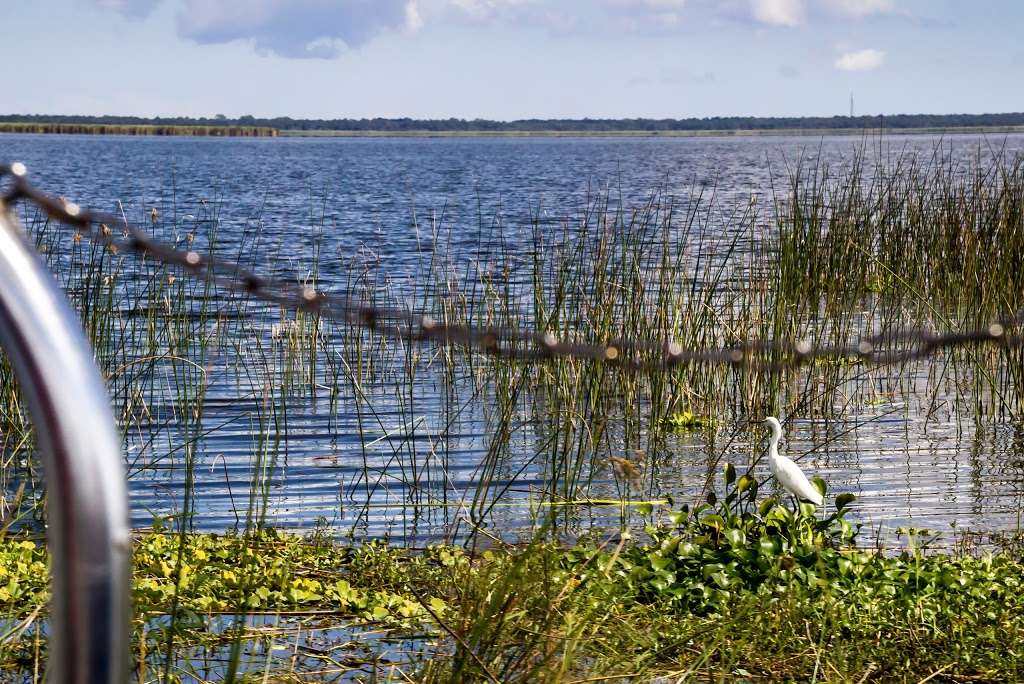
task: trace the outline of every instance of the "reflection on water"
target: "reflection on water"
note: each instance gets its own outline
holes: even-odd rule
[[[769,193],[778,169],[799,161],[843,165],[861,142],[852,138],[646,139],[170,139],[7,135],[0,139],[0,158],[25,161],[41,187],[99,209],[119,209],[148,220],[148,207],[159,206],[164,238],[180,237],[212,215],[218,220],[219,245],[279,277],[307,277],[315,244],[320,244],[319,277],[328,290],[346,290],[352,262],[361,263],[377,291],[400,297],[420,275],[424,257],[440,249],[452,263],[453,277],[475,276],[506,258],[504,280],[514,285],[532,245],[531,220],[554,231],[594,195],[607,192],[626,209],[643,205],[657,188],[684,209],[699,195],[721,209],[706,216],[727,235],[730,201]],[[508,448],[496,463],[484,458],[492,444],[495,407],[469,366],[453,378],[423,350],[414,385],[402,382],[404,353],[357,386],[352,381],[352,349],[327,349],[349,384],[286,394],[266,389],[267,376],[246,376],[245,358],[274,358],[281,314],[249,303],[250,319],[229,322],[247,343],[261,339],[267,350],[241,346],[213,349],[202,371],[208,383],[199,425],[184,419],[173,395],[147,397],[147,419],[132,421],[127,439],[133,526],[147,526],[155,516],[180,515],[189,471],[194,478],[194,526],[202,530],[221,530],[258,522],[296,531],[325,525],[338,532],[416,545],[432,540],[460,538],[475,529],[512,538],[546,516],[550,473],[545,464],[547,434],[527,407],[516,416]],[[866,377],[840,420],[792,420],[784,446],[792,457],[827,443],[801,462],[829,482],[830,493],[855,492],[857,517],[887,540],[897,528],[1016,530],[1020,521],[1024,434],[1010,423],[977,424],[949,393],[881,390],[907,381],[881,368]],[[595,499],[670,497],[685,502],[699,495],[715,458],[752,465],[765,445],[765,435],[743,424],[719,426],[715,433],[671,433],[646,462],[644,484],[627,491],[605,455],[588,465],[587,485],[573,496]],[[927,156],[940,144],[954,157],[976,155],[983,140],[966,136],[943,140],[927,137],[888,138],[883,155],[913,149]],[[619,506],[587,505],[557,510],[569,533],[622,525]],[[1024,135],[1005,139],[1008,154],[1024,152]],[[924,383],[934,369],[923,363],[914,377]],[[477,499],[482,479],[491,487],[487,503]],[[194,451],[186,446],[197,429],[202,434]]]
[[[390,630],[370,625],[346,625],[335,616],[240,615],[211,616],[205,627],[210,633],[241,633],[241,646],[236,657],[224,644],[215,641],[205,646],[182,646],[178,648],[175,669],[182,681],[210,682],[223,681],[229,673],[272,681],[278,675],[279,663],[285,662],[289,673],[315,673],[320,681],[345,682],[385,681],[408,677],[404,673],[415,671],[436,654],[428,640],[393,636]],[[168,620],[164,617],[152,621],[150,628],[166,625]],[[161,663],[157,660],[155,669],[159,671]]]

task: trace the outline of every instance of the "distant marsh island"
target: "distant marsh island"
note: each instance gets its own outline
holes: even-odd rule
[[[126,124],[52,122],[0,122],[0,133],[57,134],[114,135],[154,136],[202,136],[225,137],[275,137],[280,134],[277,130],[269,127],[241,126]]]

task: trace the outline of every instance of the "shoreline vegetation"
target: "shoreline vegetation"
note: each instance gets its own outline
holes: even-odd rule
[[[45,115],[0,115],[0,133],[196,136],[291,137],[640,137],[798,136],[906,134],[1004,134],[1024,132],[1024,113],[969,115],[923,115],[807,117],[717,117],[698,119],[537,119],[505,121],[450,119],[439,120],[397,119],[309,119],[240,117],[235,119],[220,116],[211,118]]]
[[[897,553],[857,547],[858,530],[842,514],[854,497],[842,494],[829,503],[835,514],[820,520],[809,503],[793,511],[774,497],[759,499],[753,481],[726,466],[724,500],[656,514],[644,544],[627,544],[627,535],[586,538],[569,547],[544,537],[483,549],[433,545],[415,552],[379,543],[347,544],[315,532],[304,537],[268,529],[241,534],[179,534],[159,525],[136,534],[133,557],[133,681],[151,681],[172,659],[180,681],[307,681],[307,673],[356,681],[397,681],[443,682],[724,681],[925,681],[941,673],[943,681],[1015,681],[1021,672],[1020,640],[1024,633],[1021,560],[1015,551],[933,553],[914,543],[921,531],[908,530],[909,548]],[[44,670],[43,626],[47,596],[45,548],[29,538],[0,538],[0,609],[14,625],[0,646],[0,668]],[[410,644],[402,660],[377,656],[360,642],[371,634],[393,644]],[[215,655],[227,647],[233,651],[229,662]]]

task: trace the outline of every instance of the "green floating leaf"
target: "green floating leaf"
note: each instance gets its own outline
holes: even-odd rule
[[[835,506],[837,511],[841,511],[847,507],[856,499],[856,496],[850,493],[844,493],[837,496],[835,500]]]
[[[730,584],[730,580],[728,575],[724,572],[716,572],[711,574],[711,578],[720,588],[724,589],[728,588]]]
[[[762,536],[758,542],[758,548],[762,556],[768,557],[772,557],[778,554],[782,548],[777,538],[769,536]]]
[[[765,499],[758,507],[758,512],[761,516],[765,516],[778,502],[778,498],[775,496],[770,496]]]
[[[816,476],[812,478],[812,483],[814,486],[823,497],[826,495],[827,489],[827,483],[821,478]]]
[[[746,542],[746,537],[744,533],[741,529],[731,528],[725,531],[725,538],[733,548],[739,548],[745,546]]]
[[[671,564],[671,559],[662,556],[660,552],[653,552],[648,554],[648,560],[650,561],[651,567],[655,570],[663,570]]]
[[[679,558],[688,558],[697,555],[700,549],[696,544],[687,541],[681,543],[677,546],[676,553]]]
[[[718,530],[722,530],[725,526],[725,522],[722,517],[716,514],[711,514],[701,518],[701,523],[708,527]]]

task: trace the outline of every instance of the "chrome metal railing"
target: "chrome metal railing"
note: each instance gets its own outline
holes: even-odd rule
[[[30,410],[47,489],[47,539],[51,554],[52,596],[50,605],[47,680],[54,683],[93,684],[119,683],[127,680],[130,613],[129,570],[130,544],[125,477],[120,438],[101,376],[68,300],[24,234],[10,206],[0,198],[0,343],[10,360]],[[24,173],[23,167],[12,164],[7,173]]]

